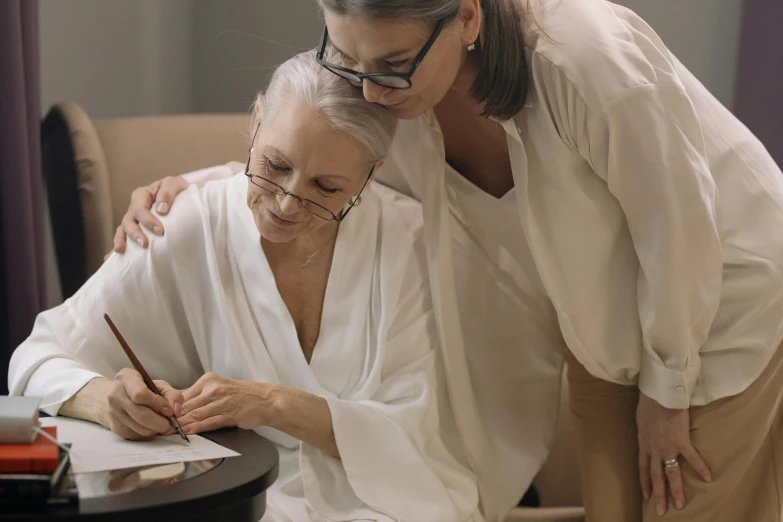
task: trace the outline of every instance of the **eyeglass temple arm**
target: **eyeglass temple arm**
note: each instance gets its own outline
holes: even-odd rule
[[[339,221],[342,221],[347,215],[350,211],[355,205],[358,200],[369,182],[373,174],[376,167],[374,164],[357,196],[354,198],[347,210],[339,217]]]

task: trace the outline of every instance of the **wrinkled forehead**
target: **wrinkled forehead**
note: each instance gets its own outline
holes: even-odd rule
[[[274,152],[292,165],[315,170],[338,171],[350,174],[354,171],[363,172],[368,164],[368,153],[361,144],[347,133],[334,128],[323,114],[308,107],[304,103],[294,98],[287,103],[281,103],[279,109],[270,117],[264,119],[255,138],[254,149],[264,154]]]

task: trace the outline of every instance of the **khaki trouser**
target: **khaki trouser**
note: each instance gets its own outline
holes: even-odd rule
[[[601,380],[590,375],[571,354],[567,353],[570,406],[577,435],[577,447],[580,458],[582,493],[588,522],[648,522],[661,520],[672,522],[783,522],[783,345],[778,350],[761,376],[741,394],[715,401],[705,406],[691,408],[691,437],[694,445],[711,468],[712,483],[704,483],[685,461],[681,459],[686,505],[680,512],[671,505],[663,518],[656,515],[654,502],[644,502],[641,492],[638,468],[638,447],[635,417],[638,389],[634,386],[623,386]]]

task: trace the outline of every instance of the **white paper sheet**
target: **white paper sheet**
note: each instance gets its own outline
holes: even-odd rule
[[[41,418],[42,426],[57,426],[57,440],[72,443],[71,454],[71,466],[74,473],[83,473],[121,469],[148,465],[211,459],[239,456],[236,452],[198,435],[189,435],[190,445],[176,435],[158,437],[150,441],[126,441],[98,424],[62,417]]]

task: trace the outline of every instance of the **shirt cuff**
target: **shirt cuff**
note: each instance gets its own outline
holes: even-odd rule
[[[640,368],[638,384],[640,391],[666,408],[683,410],[690,408],[690,400],[695,388],[699,372],[699,363],[689,362],[684,370],[676,369],[670,369],[656,360],[644,350],[642,357]]]
[[[46,361],[39,366],[30,377],[25,387],[24,396],[38,396],[42,398],[39,409],[52,416],[56,416],[63,403],[70,399],[88,383],[93,379],[103,375],[86,369],[77,362],[69,359],[55,358]]]

